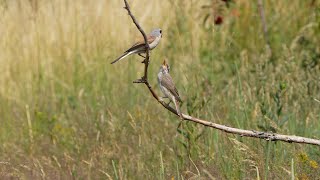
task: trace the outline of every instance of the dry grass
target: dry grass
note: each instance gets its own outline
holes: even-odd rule
[[[0,0],[0,124],[0,176],[4,178],[39,179],[82,179],[169,179],[206,178],[229,179],[247,179],[264,178],[268,179],[291,178],[293,169],[295,177],[313,179],[320,176],[319,172],[320,155],[317,147],[270,142],[233,136],[197,125],[185,122],[181,130],[177,130],[178,119],[163,109],[153,100],[145,87],[131,82],[142,75],[143,69],[138,56],[131,57],[112,66],[110,62],[120,54],[139,34],[123,7],[123,2],[100,0],[54,1],[32,0],[28,1]],[[194,116],[235,127],[292,134],[320,139],[320,102],[320,46],[319,27],[320,19],[319,0],[313,5],[308,1],[271,1],[265,2],[271,49],[266,49],[256,3],[243,0],[238,0],[228,8],[218,0],[184,1],[156,1],[140,0],[130,2],[133,13],[147,32],[156,27],[162,27],[164,34],[161,44],[151,53],[150,78],[156,88],[156,76],[161,60],[167,56],[172,68],[172,75],[184,100],[182,110]],[[220,26],[214,26],[212,14],[222,13],[225,22]],[[203,23],[207,14],[211,15],[207,22]],[[214,3],[206,9],[200,7]]]

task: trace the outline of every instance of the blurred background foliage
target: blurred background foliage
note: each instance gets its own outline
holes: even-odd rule
[[[189,122],[183,122],[181,128],[177,129],[180,120],[159,105],[144,86],[131,82],[143,75],[143,67],[139,56],[132,56],[114,65],[109,63],[123,52],[140,34],[123,8],[123,2],[112,0],[59,0],[48,1],[42,0],[0,0],[0,143],[0,177],[5,178],[36,179],[187,179],[191,178],[204,179],[315,179],[320,177],[320,148],[309,145],[268,142],[259,139],[245,138],[225,133]],[[193,116],[233,127],[309,137],[320,139],[320,0],[278,0],[263,1],[268,32],[267,41],[264,35],[257,1],[237,0],[174,0],[156,1],[140,0],[130,2],[132,11],[146,32],[157,26],[163,28],[163,37],[158,47],[151,52],[150,79],[157,92],[156,76],[163,58],[168,58],[171,66],[171,74],[183,99],[182,111]]]

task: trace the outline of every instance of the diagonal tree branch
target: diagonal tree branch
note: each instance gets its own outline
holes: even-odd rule
[[[263,139],[269,141],[282,141],[290,143],[298,143],[315,145],[320,146],[320,140],[291,135],[285,135],[273,133],[250,130],[247,130],[229,127],[227,126],[218,124],[203,120],[184,114],[182,114],[184,120],[191,121],[202,125],[220,130],[226,132],[226,133],[237,134],[241,136],[258,138]],[[144,63],[145,67],[144,76],[140,79],[133,82],[136,83],[144,83],[147,87],[155,99],[165,108],[171,112],[179,116],[176,110],[171,107],[164,102],[159,97],[152,88],[148,81],[148,77],[147,75],[148,71],[149,59],[149,47],[145,33],[132,14],[128,5],[127,0],[124,0],[125,5],[125,9],[127,10],[129,15],[132,19],[134,23],[143,36],[145,41],[146,47],[146,57]]]

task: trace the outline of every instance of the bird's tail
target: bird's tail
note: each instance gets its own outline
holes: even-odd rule
[[[110,63],[113,64],[122,59],[133,53],[134,52],[125,52],[125,53],[116,59],[112,62]]]
[[[182,120],[184,119],[182,114],[180,110],[179,103],[179,101],[178,103],[175,97],[173,100],[173,101],[177,112],[179,116]]]

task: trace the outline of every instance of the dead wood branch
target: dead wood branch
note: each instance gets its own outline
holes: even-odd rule
[[[320,146],[320,140],[291,135],[285,135],[273,133],[256,131],[252,130],[247,130],[229,127],[227,126],[218,124],[203,120],[184,114],[182,114],[184,119],[190,121],[209,127],[214,128],[226,132],[226,133],[237,134],[241,136],[258,138],[263,139],[269,141],[282,141],[290,143],[298,143],[315,145]],[[132,19],[134,23],[143,36],[144,38],[147,50],[146,51],[146,57],[144,63],[145,67],[144,76],[140,79],[133,82],[136,83],[144,83],[147,87],[155,99],[165,108],[178,116],[177,111],[168,105],[163,101],[159,97],[152,88],[149,83],[147,74],[148,70],[149,60],[149,44],[148,46],[146,35],[143,30],[134,17],[131,12],[127,0],[124,0],[125,6],[124,8],[127,10],[129,15]],[[264,29],[266,30],[266,25]]]

